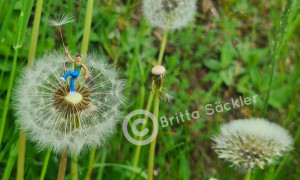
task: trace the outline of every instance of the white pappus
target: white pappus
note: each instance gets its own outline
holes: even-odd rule
[[[27,132],[29,139],[37,143],[38,149],[43,150],[51,147],[55,152],[59,153],[66,149],[71,153],[79,154],[83,148],[95,148],[103,146],[105,142],[113,133],[117,124],[122,117],[122,112],[120,108],[124,101],[123,91],[125,87],[125,82],[119,79],[117,71],[112,66],[108,65],[105,59],[96,55],[88,55],[86,61],[86,65],[89,70],[89,77],[86,81],[81,77],[77,78],[76,85],[76,89],[77,95],[71,97],[68,93],[70,89],[69,85],[69,81],[62,82],[58,78],[71,68],[66,68],[68,65],[66,56],[61,54],[49,53],[36,60],[35,66],[32,68],[27,67],[23,69],[17,86],[14,91],[14,106],[16,110],[17,121],[23,129]]]

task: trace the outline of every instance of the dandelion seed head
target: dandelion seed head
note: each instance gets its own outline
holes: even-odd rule
[[[41,150],[52,148],[55,152],[59,153],[68,148],[71,153],[79,154],[83,148],[95,148],[103,146],[104,142],[114,133],[116,124],[122,119],[123,114],[120,108],[124,103],[123,91],[125,87],[124,81],[119,79],[118,74],[112,65],[107,64],[106,60],[101,57],[96,55],[88,56],[85,64],[89,71],[89,78],[84,81],[83,77],[78,77],[75,84],[76,90],[76,95],[69,95],[69,80],[63,82],[58,79],[68,71],[73,69],[66,69],[64,64],[68,61],[66,55],[50,53],[37,60],[33,68],[26,67],[22,70],[22,74],[14,91],[14,107],[16,110],[17,121],[23,129],[27,132],[29,139],[37,143],[38,148]],[[118,96],[114,95],[117,90]]]
[[[46,21],[48,22],[49,26],[58,27],[56,26],[61,26],[63,25],[74,21],[73,17],[71,17],[65,14],[62,15],[56,18],[50,18],[47,20]]]
[[[196,11],[196,0],[144,0],[143,3],[143,10],[147,20],[149,21],[149,23],[156,27],[158,27],[164,29],[168,29],[172,30],[179,29],[186,26],[191,21],[192,21]]]
[[[213,147],[220,158],[231,163],[233,167],[234,166],[242,170],[250,170],[254,168],[258,167],[262,169],[267,165],[275,163],[278,158],[284,155],[287,151],[291,150],[292,138],[289,134],[287,130],[278,125],[274,123],[269,122],[263,119],[245,119],[243,120],[235,120],[226,124],[222,125],[220,134],[215,136],[212,138],[215,143]]]

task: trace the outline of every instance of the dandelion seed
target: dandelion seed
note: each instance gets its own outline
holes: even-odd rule
[[[63,55],[50,53],[45,55],[36,62],[34,69],[25,68],[17,86],[14,92],[14,99],[17,118],[22,127],[28,134],[31,140],[37,142],[38,148],[41,150],[51,147],[58,153],[67,149],[72,153],[79,154],[83,148],[101,147],[107,138],[111,136],[114,131],[116,125],[122,116],[122,112],[120,111],[120,107],[124,102],[124,98],[122,93],[124,88],[124,82],[118,79],[118,73],[100,57],[94,55],[88,56],[86,66],[88,67],[90,76],[85,82],[80,76],[76,83],[76,94],[69,95],[70,88],[67,80],[63,82],[58,79],[67,71],[64,64],[67,62],[67,57]]]
[[[173,101],[174,97],[169,94],[165,92],[164,95],[164,100],[170,103]]]
[[[170,29],[172,30],[179,29],[186,26],[191,21],[192,21],[196,11],[196,0],[144,0],[143,3],[143,10],[145,15],[147,19],[153,26],[158,27],[164,29]]]
[[[53,27],[61,26],[63,25],[74,21],[73,17],[71,17],[65,14],[62,15],[57,18],[49,18],[49,20],[47,20],[50,26],[55,26]]]
[[[278,125],[274,123],[269,122],[263,119],[246,119],[244,120],[235,120],[229,123],[222,126],[220,134],[215,136],[212,138],[215,143],[213,147],[220,158],[232,163],[232,165],[240,169],[245,170],[250,170],[254,168],[258,167],[262,169],[267,165],[275,163],[278,158],[284,155],[287,151],[291,150],[292,138],[289,134],[287,130]]]

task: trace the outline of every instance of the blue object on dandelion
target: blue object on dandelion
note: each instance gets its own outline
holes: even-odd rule
[[[76,93],[75,92],[75,81],[78,76],[79,76],[80,72],[81,71],[76,70],[75,71],[71,72],[73,71],[69,71],[65,74],[64,79],[65,80],[67,80],[68,77],[71,76],[70,85],[70,94]]]

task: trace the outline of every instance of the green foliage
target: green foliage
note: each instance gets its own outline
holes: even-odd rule
[[[284,14],[281,7],[286,7],[286,2],[274,0],[266,1],[226,0],[215,4],[207,13],[201,6],[195,21],[183,30],[170,32],[163,63],[167,70],[165,81],[165,91],[175,98],[172,103],[161,100],[159,114],[168,118],[174,117],[180,112],[192,112],[196,110],[200,111],[200,118],[173,125],[165,128],[160,127],[156,148],[154,172],[156,179],[208,179],[213,177],[220,179],[242,179],[244,175],[223,163],[211,149],[211,136],[218,132],[220,124],[231,120],[252,117],[259,117],[266,111],[266,118],[287,128],[295,138],[295,149],[280,163],[264,170],[256,170],[252,175],[252,179],[297,179],[300,175],[298,166],[300,157],[298,137],[299,133],[300,51],[299,22],[300,24],[299,1],[295,1],[285,23],[279,24]],[[123,1],[110,0],[108,1],[94,1],[91,31],[89,42],[89,52],[96,51],[110,58],[111,63],[115,64],[128,84],[127,96],[129,101],[125,108],[126,114],[136,109],[145,109],[151,86],[151,76],[149,72],[157,58],[163,34],[159,29],[152,29],[143,18],[138,1],[123,0]],[[9,84],[17,78],[10,79],[14,65],[16,76],[20,76],[20,70],[27,61],[34,14],[30,7],[25,8],[27,16],[29,23],[25,25],[17,24],[24,0],[12,0],[0,2],[0,116],[7,109],[8,113],[0,153],[0,179],[15,179],[16,175],[19,132],[11,108],[12,104],[5,105],[5,100],[9,94]],[[129,179],[132,172],[136,173],[136,179],[145,179],[147,172],[149,145],[142,147],[138,167],[132,167],[134,152],[136,147],[126,140],[120,127],[114,137],[101,149],[96,151],[95,163],[91,179]],[[87,2],[83,1],[68,0],[67,2],[50,0],[44,2],[42,12],[43,19],[66,13],[73,15],[76,21],[62,28],[66,43],[73,55],[80,51],[83,37],[84,20]],[[25,179],[37,179],[44,173],[46,179],[56,179],[60,156],[49,152],[39,152],[33,142],[27,142],[26,150]],[[48,51],[63,52],[57,29],[48,27],[46,21],[41,21],[36,57],[40,57]],[[204,107],[207,103],[226,102],[231,98],[252,96],[257,94],[257,103],[237,109],[207,116]],[[78,179],[84,179],[89,163],[89,154],[86,150],[78,158]],[[23,43],[13,64],[13,58],[15,51],[13,47]],[[70,179],[70,168],[68,168],[66,179]],[[265,101],[269,90],[269,100]]]

